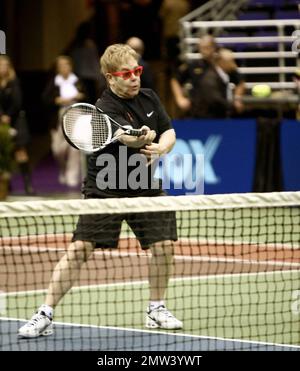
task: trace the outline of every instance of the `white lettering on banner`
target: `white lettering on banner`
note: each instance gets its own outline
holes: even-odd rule
[[[186,142],[180,139],[178,139],[172,151],[168,155],[163,157],[159,162],[157,169],[154,176],[162,179],[163,183],[163,189],[170,189],[170,182],[173,183],[174,189],[182,189],[183,184],[185,180],[191,177],[192,161],[192,156],[189,150],[189,148]],[[185,158],[183,158],[183,154],[185,154]],[[159,176],[156,175],[159,173]]]
[[[178,138],[174,147],[169,155],[163,158],[155,172],[155,176],[162,178],[164,189],[169,189],[170,182],[173,183],[174,189],[182,189],[183,185],[186,190],[195,190],[193,194],[204,194],[204,182],[208,184],[216,184],[220,182],[220,178],[217,176],[213,166],[213,159],[219,147],[222,140],[222,135],[210,135],[204,144],[200,139],[183,140]]]
[[[159,176],[162,180],[162,185],[163,189],[171,189],[171,183],[173,183],[173,188],[176,190],[183,189],[187,190],[185,194],[204,194],[204,159],[203,154],[197,154],[194,161],[193,155],[190,153],[177,152],[172,151],[169,155],[162,158],[159,162],[158,171],[154,174],[155,178],[159,173]],[[177,150],[180,150],[180,146],[177,146]]]
[[[216,175],[212,163],[213,158],[217,150],[220,145],[222,138],[220,135],[211,135],[204,144],[199,140],[189,140],[189,143],[195,155],[201,153],[204,155],[204,179],[205,183],[210,184],[217,184],[220,180]]]

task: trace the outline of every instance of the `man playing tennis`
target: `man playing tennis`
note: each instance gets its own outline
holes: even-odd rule
[[[170,119],[156,94],[150,89],[140,89],[140,78],[143,69],[138,64],[139,57],[135,51],[127,45],[121,44],[115,44],[108,47],[101,58],[100,62],[102,72],[106,78],[108,87],[95,105],[123,126],[129,125],[136,129],[143,128],[147,133],[138,137],[126,135],[120,136],[118,140],[106,147],[102,151],[94,153],[89,160],[87,176],[84,182],[83,193],[86,198],[129,197],[148,196],[161,196],[166,195],[153,179],[152,162],[154,158],[170,152],[175,143],[176,138]],[[113,215],[84,215],[80,217],[70,245],[66,253],[55,267],[44,303],[27,323],[19,329],[19,335],[23,337],[35,337],[53,334],[52,323],[53,311],[57,304],[72,286],[79,275],[81,266],[88,258],[95,248],[113,248],[117,247],[122,222],[124,218],[135,234],[143,249],[151,249],[152,254],[149,267],[150,302],[147,309],[145,327],[150,328],[173,329],[181,329],[183,324],[168,311],[164,303],[164,297],[173,265],[173,241],[177,240],[175,213],[171,212]],[[127,175],[134,167],[127,164],[128,172],[121,172],[118,166],[120,153],[127,155],[127,161],[133,155],[139,154],[143,160],[149,176],[143,187],[138,187],[130,182]],[[100,156],[111,154],[115,160],[116,167],[117,185],[107,183],[107,179],[99,175],[104,168],[104,162]],[[116,129],[114,136],[118,135],[122,129]]]

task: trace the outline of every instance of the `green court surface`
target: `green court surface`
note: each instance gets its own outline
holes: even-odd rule
[[[299,286],[300,272],[291,270],[241,274],[217,275],[172,279],[169,286],[167,298],[168,308],[179,318],[183,320],[184,328],[179,333],[201,336],[246,340],[281,344],[300,345],[300,295]],[[119,328],[143,329],[144,317],[148,296],[148,282],[126,282],[120,283],[75,287],[67,294],[56,309],[54,321],[75,324],[83,324],[101,326],[111,326]],[[36,309],[43,301],[44,290],[26,292],[10,293],[5,294],[6,302],[6,311],[0,315],[7,317],[23,319],[29,318]]]
[[[176,212],[178,236],[181,238],[217,239],[230,242],[257,243],[261,244],[264,249],[264,244],[277,243],[296,243],[299,250],[300,240],[300,220],[299,207],[285,207],[277,208],[271,207],[269,208],[251,208],[182,211]],[[72,233],[76,225],[78,216],[69,216],[41,216],[21,218],[13,217],[5,219],[0,218],[0,225],[2,237],[25,236],[30,236],[51,234]],[[124,235],[133,236],[130,229],[124,222],[122,231]]]
[[[176,333],[204,337],[260,342],[271,344],[300,345],[300,222],[299,207],[263,207],[207,210],[180,211],[176,212],[177,220],[178,240],[175,250],[177,267],[174,277],[170,282],[167,293],[167,306],[184,324],[184,328]],[[103,252],[96,252],[85,270],[84,283],[80,282],[61,301],[55,311],[55,322],[69,324],[144,330],[144,318],[149,296],[146,263],[149,256],[138,248],[129,227],[124,222],[120,242],[120,257],[113,255],[107,257]],[[29,319],[43,301],[46,289],[53,268],[67,248],[78,217],[74,215],[59,216],[49,216],[0,218],[2,237],[3,256],[0,255],[0,272],[4,286],[0,287],[1,317],[15,319]],[[108,264],[112,259],[114,264]]]

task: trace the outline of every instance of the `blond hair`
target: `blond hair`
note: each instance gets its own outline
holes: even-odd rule
[[[138,62],[139,56],[129,45],[123,44],[114,44],[108,47],[107,47],[105,51],[100,59],[101,70],[104,75],[110,72],[116,72],[122,64],[130,58],[134,58]]]
[[[4,83],[2,82],[6,83],[15,79],[16,77],[16,73],[11,60],[7,55],[0,55],[0,62],[3,61],[8,62],[8,72],[6,77],[1,77],[0,75],[0,84]]]

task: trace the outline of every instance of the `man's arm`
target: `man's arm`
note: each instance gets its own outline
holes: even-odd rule
[[[145,145],[145,148],[143,148],[139,151],[143,154],[149,159],[154,158],[156,158],[162,155],[166,154],[171,151],[176,141],[176,135],[174,129],[169,129],[162,133],[159,139],[158,143],[153,143]]]
[[[146,135],[142,135],[139,137],[127,135],[121,135],[118,139],[121,143],[129,147],[134,148],[141,148],[145,146],[147,144],[151,144],[155,138],[156,137],[156,133],[154,130],[150,130],[150,128],[144,125],[141,129],[143,130],[147,130],[147,134]],[[121,129],[119,129],[116,131],[114,136],[117,136],[125,132]]]
[[[238,70],[237,64],[234,61],[234,68],[230,74],[230,80],[235,86],[233,92],[233,101],[232,103],[233,107],[237,113],[242,113],[244,109],[243,96],[244,96],[246,91],[246,87],[244,79]]]
[[[170,83],[172,92],[173,92],[174,97],[175,101],[179,108],[185,111],[186,111],[191,108],[191,101],[185,96],[182,88],[177,79],[173,78],[171,78]]]
[[[240,81],[236,86],[234,90],[233,103],[233,105],[237,113],[242,113],[244,110],[244,105],[243,100],[242,100],[246,90],[245,83],[244,81]]]
[[[237,97],[242,97],[245,93],[246,86],[244,81],[242,79],[236,86],[234,91],[234,95]]]

